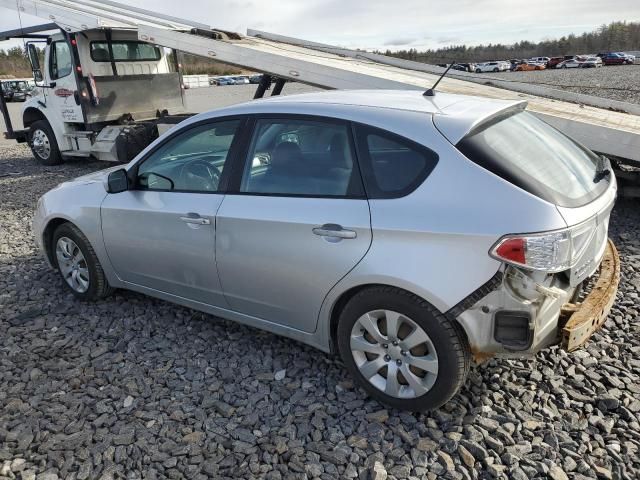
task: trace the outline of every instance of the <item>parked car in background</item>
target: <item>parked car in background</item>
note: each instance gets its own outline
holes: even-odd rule
[[[249,84],[250,82],[248,77],[246,76],[234,76],[233,79],[235,85]]]
[[[584,61],[580,63],[579,68],[596,68],[601,67],[603,66],[603,62],[601,58],[596,56],[591,56],[593,57],[587,57]]]
[[[13,92],[5,82],[0,82],[0,93],[5,101],[6,102],[10,102],[13,98]]]
[[[516,68],[520,65],[526,62],[524,61],[526,60],[518,59],[512,59],[510,60],[509,61],[509,70],[512,71],[516,71]]]
[[[2,89],[3,95],[6,101],[25,102],[30,94],[32,89],[30,88],[28,83],[24,80],[7,80],[2,82]]]
[[[261,74],[256,74],[258,75],[253,75],[249,77],[249,83],[252,84],[259,84],[263,77],[263,75]]]
[[[626,63],[629,64],[634,64],[636,59],[635,55],[630,54],[623,52],[616,52],[617,54],[622,56],[626,59]]]
[[[560,63],[555,67],[558,68],[565,69],[568,68],[579,68],[582,62],[583,61],[576,59],[578,58],[571,58],[573,59],[566,60]]]
[[[528,71],[543,70],[546,68],[545,65],[537,63],[532,63],[524,62],[520,64],[515,68],[515,71]]]
[[[618,53],[605,53],[596,55],[601,58],[604,65],[608,66],[613,65],[622,65],[626,64],[633,63],[628,60],[626,56]]]
[[[418,91],[337,91],[287,96],[233,106],[191,117],[167,132],[125,166],[118,166],[60,184],[38,200],[32,230],[47,262],[59,272],[59,280],[79,301],[97,300],[112,294],[115,288],[128,289],[305,342],[324,351],[337,353],[352,376],[372,397],[395,408],[416,411],[435,408],[450,400],[464,383],[473,359],[501,356],[525,358],[560,341],[562,307],[580,294],[603,260],[614,262],[616,248],[607,239],[608,220],[616,197],[616,181],[608,162],[524,109],[527,103],[438,93],[436,101]],[[597,292],[598,308],[580,309],[585,319],[561,340],[567,350],[572,340],[584,342],[605,320],[616,297],[617,280],[607,280],[606,289]]]
[[[455,70],[462,71],[470,72],[470,73],[474,72],[476,68],[476,64],[472,63],[454,63],[451,68]]]
[[[209,84],[210,82],[210,85],[222,86],[229,85],[234,85],[235,81],[230,77],[215,77],[217,78],[210,79]]]
[[[508,67],[508,62],[496,61],[492,61],[490,62],[485,62],[476,64],[475,71],[477,73],[490,72],[494,72],[507,71],[510,67],[510,63]]]
[[[558,57],[551,57],[547,63],[547,68],[556,68],[556,66],[565,60],[567,60],[563,57]]]
[[[532,57],[534,58],[530,58],[529,61],[531,63],[541,64],[545,66],[546,67],[550,59],[550,57]]]

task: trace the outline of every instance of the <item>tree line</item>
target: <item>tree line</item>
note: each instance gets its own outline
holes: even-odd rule
[[[537,42],[521,41],[510,45],[500,44],[476,45],[478,46],[454,45],[442,48],[419,51],[414,48],[407,50],[377,52],[390,56],[427,63],[439,64],[444,63],[467,62],[477,62],[495,60],[521,58],[529,58],[537,56],[554,56],[573,55],[614,51],[635,51],[640,50],[640,23],[634,22],[614,22],[602,26],[591,32],[586,32],[580,35],[572,34],[556,39]]]

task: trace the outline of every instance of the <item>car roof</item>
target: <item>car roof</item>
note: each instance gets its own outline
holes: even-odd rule
[[[518,100],[503,100],[436,92],[436,96],[423,96],[423,90],[334,90],[292,95],[285,95],[256,100],[197,115],[182,123],[186,124],[213,117],[237,115],[275,113],[280,114],[298,114],[324,116],[330,116],[347,120],[361,121],[363,110],[374,112],[380,117],[388,116],[390,124],[399,112],[407,112],[423,114],[432,116],[439,131],[452,142],[457,142],[467,133],[479,123],[507,109],[515,107],[524,109],[526,102]]]

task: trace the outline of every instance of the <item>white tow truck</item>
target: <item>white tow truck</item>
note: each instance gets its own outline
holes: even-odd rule
[[[107,0],[0,0],[0,7],[41,18],[53,23],[0,33],[0,40],[25,37],[39,93],[25,104],[23,112],[24,129],[13,129],[5,104],[0,98],[0,105],[7,129],[5,136],[31,145],[35,155],[42,163],[53,164],[67,157],[91,157],[112,161],[128,161],[168,127],[185,118],[185,103],[177,53],[184,52],[265,73],[254,97],[262,97],[273,81],[272,96],[280,93],[286,81],[295,81],[331,89],[362,89],[395,88],[423,90],[432,85],[443,71],[440,67],[252,30],[246,36],[215,29],[200,23],[168,16]],[[536,85],[522,84],[465,72],[453,71],[438,86],[441,91],[482,97],[527,100],[529,111],[596,151],[640,165],[640,106]],[[44,64],[40,65],[35,45],[37,41],[46,43]],[[57,30],[54,34],[42,33]]]

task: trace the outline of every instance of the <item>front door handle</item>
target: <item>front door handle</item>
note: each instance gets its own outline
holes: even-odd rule
[[[312,231],[315,234],[320,236],[337,238],[344,239],[353,239],[357,237],[357,233],[352,230],[343,229],[343,227],[337,224],[325,224],[321,226],[313,228]]]
[[[187,216],[181,216],[179,219],[188,224],[199,225],[210,225],[211,223],[210,219],[202,217],[199,214],[190,212],[185,215]]]

